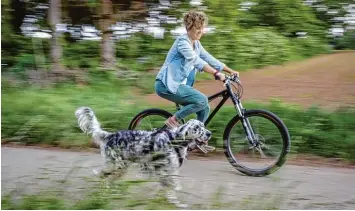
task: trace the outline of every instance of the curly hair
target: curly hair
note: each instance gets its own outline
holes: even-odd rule
[[[192,10],[190,11],[184,15],[184,18],[183,18],[185,26],[187,31],[191,30],[193,27],[199,29],[204,26],[207,25],[208,21],[208,17],[207,16],[204,12],[200,11]]]

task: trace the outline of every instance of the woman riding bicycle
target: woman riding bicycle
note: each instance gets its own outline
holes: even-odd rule
[[[196,113],[198,120],[204,123],[207,120],[210,110],[207,96],[192,87],[194,83],[196,72],[196,70],[200,72],[207,72],[213,75],[221,81],[225,81],[225,75],[221,72],[222,70],[231,74],[235,74],[239,76],[238,72],[231,69],[208,53],[202,46],[199,41],[203,33],[204,28],[207,24],[207,17],[203,12],[197,11],[189,11],[184,17],[184,22],[187,33],[178,37],[172,46],[167,55],[165,62],[156,77],[155,88],[156,93],[161,97],[184,106],[165,122],[166,125],[171,128],[179,126],[179,120],[180,120],[191,114]],[[215,147],[207,146],[207,143],[204,148],[209,151],[213,151]]]

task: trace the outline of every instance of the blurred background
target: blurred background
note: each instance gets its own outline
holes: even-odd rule
[[[154,93],[154,79],[164,61],[165,57],[175,38],[185,32],[182,19],[184,13],[192,9],[202,10],[209,16],[209,24],[201,41],[203,45],[210,53],[230,67],[245,74],[245,88],[245,96],[248,100],[248,91],[252,94],[252,87],[260,87],[266,92],[253,98],[263,98],[261,102],[245,101],[249,107],[269,108],[282,118],[291,131],[294,153],[311,153],[324,156],[354,159],[354,121],[353,101],[354,67],[353,52],[325,58],[315,62],[324,66],[300,66],[294,65],[294,69],[302,68],[302,72],[290,73],[305,82],[309,79],[320,80],[319,75],[304,76],[304,72],[311,73],[318,69],[338,67],[339,70],[324,69],[323,75],[335,74],[332,79],[342,76],[344,80],[336,83],[332,89],[327,78],[322,91],[311,94],[301,91],[300,97],[291,92],[299,87],[310,87],[309,83],[298,82],[293,88],[289,83],[280,88],[272,84],[261,85],[272,73],[268,73],[268,69],[290,62],[305,61],[309,58],[321,54],[337,55],[336,51],[355,49],[355,2],[351,0],[309,0],[305,1],[283,0],[228,1],[212,0],[171,1],[165,0],[139,0],[100,1],[92,0],[82,1],[60,0],[42,1],[4,0],[1,4],[1,31],[2,109],[2,143],[46,144],[68,148],[90,146],[89,138],[76,135],[79,133],[73,113],[76,107],[84,105],[92,107],[100,118],[105,129],[114,130],[127,128],[131,119],[140,111],[153,106],[159,99]],[[211,124],[211,129],[216,132],[211,143],[218,147],[222,146],[222,132],[234,108],[227,105]],[[283,99],[274,99],[271,104],[267,104],[274,92],[270,89],[274,87],[279,90],[284,90],[290,85],[293,90],[288,90],[293,106],[288,105]],[[212,94],[220,88],[214,88],[212,77],[207,74],[198,74],[198,80],[211,84],[212,89],[200,87],[204,93]],[[337,105],[325,110],[321,105],[333,105],[327,99],[319,104],[316,100],[325,90],[329,90]],[[174,106],[166,101],[160,107],[174,112]],[[305,106],[297,105],[297,99],[306,99],[309,103]],[[336,99],[342,93],[348,93],[341,101]],[[282,76],[276,76],[276,83],[281,84]],[[278,66],[286,74],[288,66]],[[346,68],[346,73],[335,72]]]
[[[157,107],[174,112],[174,105],[166,101],[162,102],[154,93],[154,79],[176,37],[186,32],[182,20],[183,15],[192,8],[204,11],[209,18],[209,24],[201,41],[202,45],[214,56],[232,68],[240,72],[244,85],[245,107],[267,109],[277,114],[285,123],[290,131],[292,143],[291,156],[322,156],[316,159],[330,158],[354,164],[355,158],[355,52],[355,0],[189,0],[2,0],[1,5],[1,84],[2,88],[1,133],[2,145],[22,145],[51,146],[87,150],[92,146],[89,137],[83,135],[78,128],[74,113],[77,107],[85,105],[94,109],[104,129],[111,131],[126,129],[134,116],[145,108]],[[223,145],[223,130],[235,112],[233,106],[227,105],[218,113],[209,126],[213,133],[211,144],[221,149]],[[205,93],[212,94],[224,88],[208,74],[198,74],[197,87]],[[312,93],[307,93],[306,88],[316,87]]]
[[[209,24],[201,41],[203,45],[210,53],[233,69],[243,72],[257,73],[249,80],[245,74],[246,86],[250,81],[255,81],[254,87],[267,79],[254,77],[265,73],[261,68],[296,61],[302,61],[319,54],[332,54],[337,51],[355,49],[355,2],[351,0],[309,0],[305,1],[283,0],[228,1],[210,0],[173,1],[163,0],[135,1],[125,0],[113,1],[109,0],[101,1],[91,0],[83,1],[59,0],[43,1],[3,0],[1,4],[1,16],[2,124],[2,143],[48,144],[67,148],[89,146],[88,138],[77,136],[78,130],[73,113],[76,107],[84,105],[94,107],[107,130],[126,129],[130,121],[138,112],[152,106],[156,100],[145,96],[154,95],[154,79],[164,61],[165,57],[175,38],[185,32],[182,19],[184,13],[192,9],[202,10],[209,16]],[[312,153],[325,156],[354,159],[354,113],[352,109],[354,76],[353,71],[354,63],[352,51],[347,55],[339,57],[326,57],[326,61],[340,67],[337,62],[332,62],[330,58],[347,66],[349,73],[334,73],[344,76],[345,80],[334,85],[334,89],[340,86],[340,94],[348,90],[348,95],[329,111],[316,106],[310,107],[319,94],[308,95],[304,93],[300,98],[308,97],[308,106],[290,110],[290,105],[283,105],[282,99],[277,99],[271,104],[266,104],[273,93],[269,90],[273,85],[259,85],[268,88],[262,103],[248,102],[251,107],[267,108],[277,113],[288,124],[293,140],[293,152]],[[218,147],[222,146],[222,132],[234,108],[227,106],[212,122],[211,126],[215,134],[212,143]],[[198,81],[212,81],[208,74],[198,74]],[[166,102],[160,107],[174,112],[173,105]],[[292,88],[303,87],[310,84],[301,84]],[[322,75],[328,74],[332,70],[326,70]],[[301,73],[295,73],[299,78],[306,70]],[[306,79],[319,77],[311,75]],[[343,89],[340,84],[349,85]],[[315,70],[320,66],[312,66]]]
[[[30,69],[46,69],[50,72],[58,72],[68,69],[93,69],[101,66],[107,69],[118,69],[144,72],[160,66],[164,60],[166,53],[175,37],[186,32],[182,23],[182,15],[190,9],[197,9],[205,11],[209,17],[209,26],[205,29],[206,34],[202,40],[205,47],[212,52],[215,56],[233,68],[239,70],[279,63],[301,57],[307,57],[317,54],[326,52],[331,49],[354,49],[355,11],[354,1],[336,1],[326,0],[290,1],[286,0],[276,1],[271,0],[241,1],[237,0],[229,1],[207,0],[175,1],[161,0],[135,1],[131,0],[105,1],[90,0],[86,1],[9,1],[2,1],[2,72],[23,72]]]

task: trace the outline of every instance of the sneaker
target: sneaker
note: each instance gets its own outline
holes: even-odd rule
[[[173,119],[173,117],[169,117],[165,122],[165,126],[166,124],[169,128],[173,129],[172,128],[178,127],[180,126],[179,122]]]

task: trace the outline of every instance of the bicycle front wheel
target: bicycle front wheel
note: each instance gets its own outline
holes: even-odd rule
[[[225,154],[232,165],[239,171],[250,176],[264,176],[272,173],[280,168],[286,162],[286,156],[290,149],[290,138],[287,127],[285,125],[275,114],[265,110],[249,110],[245,112],[245,118],[249,120],[252,131],[253,129],[255,139],[258,144],[257,146],[253,146],[249,143],[246,132],[243,126],[241,117],[235,116],[228,124],[224,132],[224,144]]]

